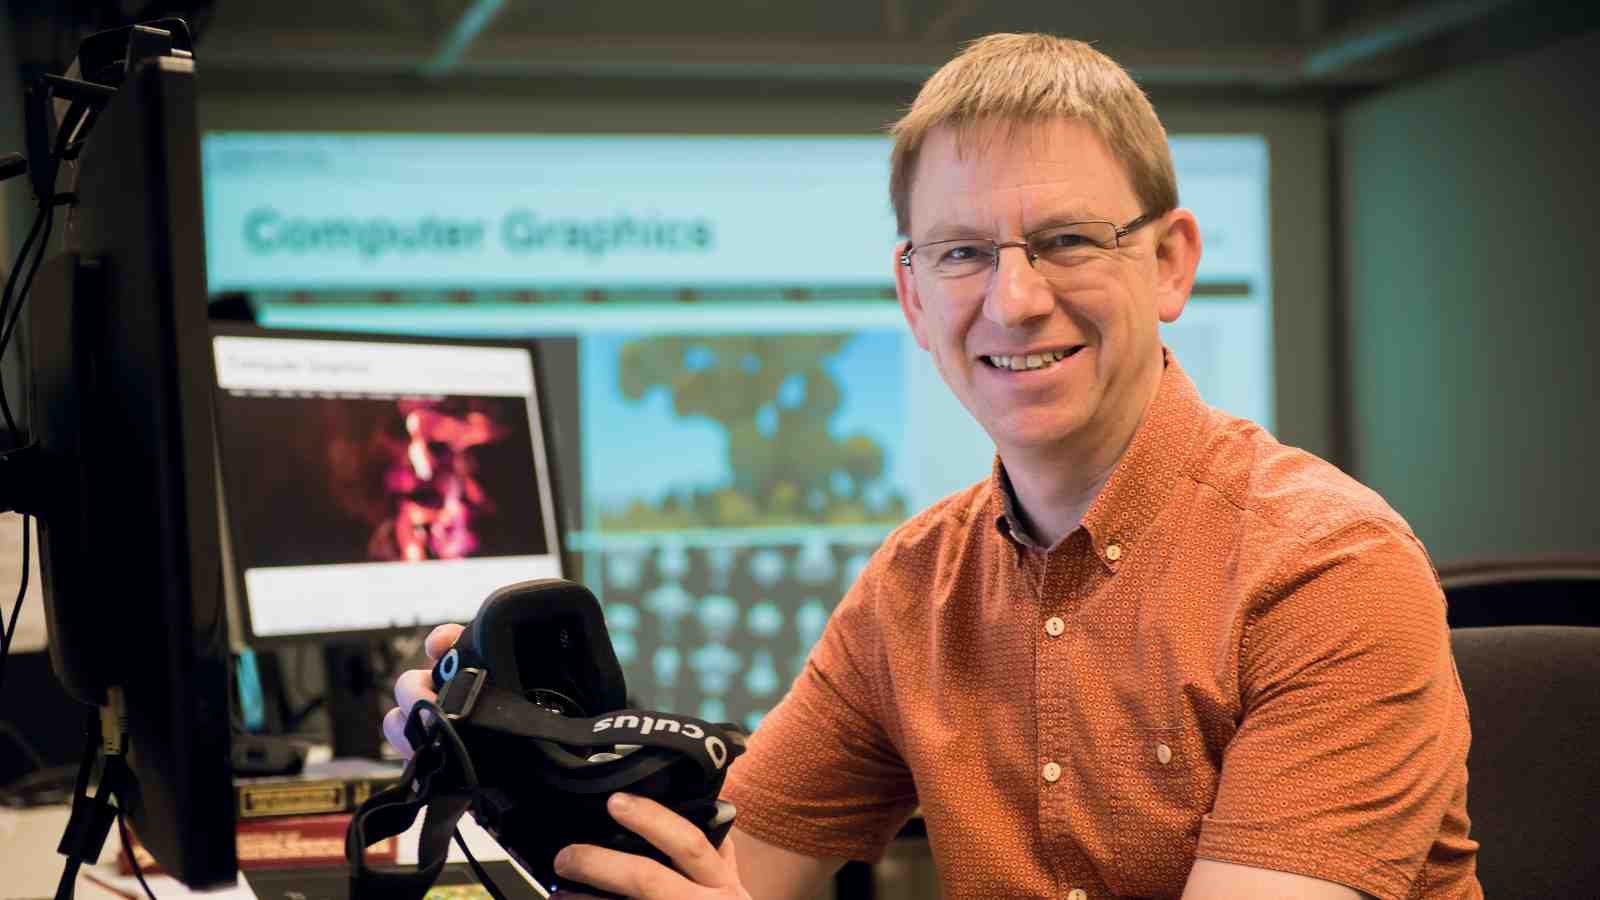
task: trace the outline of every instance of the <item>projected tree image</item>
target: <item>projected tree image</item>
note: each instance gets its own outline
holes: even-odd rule
[[[897,522],[906,517],[905,499],[885,484],[885,451],[873,437],[860,433],[837,435],[833,427],[844,398],[839,381],[825,368],[829,358],[838,355],[852,336],[848,333],[715,336],[652,336],[624,342],[617,367],[618,389],[629,402],[637,402],[655,388],[669,390],[675,416],[707,418],[723,429],[730,482],[719,486],[685,485],[657,501],[633,500],[624,511],[602,515],[602,529],[617,530],[763,526],[805,523],[846,524]]]

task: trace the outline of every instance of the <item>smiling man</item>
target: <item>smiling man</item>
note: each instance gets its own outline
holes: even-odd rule
[[[919,808],[947,895],[976,898],[1479,898],[1466,806],[1468,721],[1451,654],[1442,595],[1425,552],[1402,519],[1378,497],[1317,458],[1278,443],[1259,427],[1206,406],[1158,333],[1185,308],[1202,249],[1194,214],[1180,207],[1164,130],[1142,92],[1116,64],[1083,43],[1039,35],[996,35],[977,41],[931,78],[895,131],[891,194],[905,240],[892,258],[900,302],[916,340],[998,448],[991,476],[915,516],[887,539],[834,613],[806,668],[731,770],[725,795],[740,808],[731,839],[714,851],[692,826],[646,799],[613,797],[614,817],[667,851],[680,871],[593,847],[569,847],[557,862],[562,874],[632,897],[808,897],[844,859],[874,859]],[[421,693],[419,678],[403,677],[398,692],[402,709]],[[445,628],[429,639],[439,653],[457,633]]]

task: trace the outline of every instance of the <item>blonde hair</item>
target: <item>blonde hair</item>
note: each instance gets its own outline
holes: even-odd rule
[[[1145,94],[1119,65],[1084,42],[1049,35],[997,33],[975,40],[929,78],[904,116],[888,131],[895,139],[891,160],[890,195],[900,233],[909,235],[911,185],[921,146],[937,127],[954,127],[959,152],[969,152],[980,126],[997,122],[1008,138],[1020,126],[1060,119],[1080,120],[1092,127],[1124,167],[1145,214],[1161,214],[1178,206],[1177,186],[1165,132]]]

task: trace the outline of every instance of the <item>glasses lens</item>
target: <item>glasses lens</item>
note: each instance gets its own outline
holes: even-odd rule
[[[1094,255],[1099,251],[1114,248],[1117,242],[1115,226],[1108,222],[1083,222],[1046,230],[1028,236],[1030,252],[1037,260],[1055,265],[1069,265]]]
[[[925,245],[916,251],[916,261],[925,271],[929,271],[941,278],[958,278],[993,268],[995,248],[991,241],[982,240],[939,241]]]

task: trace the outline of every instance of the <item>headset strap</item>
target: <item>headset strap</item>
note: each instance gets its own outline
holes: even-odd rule
[[[713,723],[692,717],[629,709],[589,718],[571,718],[543,712],[518,694],[495,687],[482,670],[465,667],[446,683],[439,696],[439,705],[455,726],[482,729],[574,747],[608,749],[618,744],[667,749],[693,760],[708,779],[720,780],[729,762],[745,750],[745,736],[735,725]],[[631,770],[624,778],[612,779],[597,771],[568,789],[591,793],[614,790],[642,776],[630,766],[618,766]],[[406,735],[415,747],[427,740],[427,731],[417,719],[417,728]],[[575,759],[563,763],[560,754],[551,758],[561,768],[587,768],[591,765]],[[655,770],[673,761],[670,755],[650,754],[664,760]]]
[[[468,667],[444,684],[437,707],[455,729],[496,731],[529,739],[553,767],[531,767],[528,775],[567,792],[590,794],[606,793],[632,785],[685,757],[696,761],[706,776],[713,801],[729,762],[744,751],[745,737],[737,728],[685,716],[664,716],[650,711],[624,710],[600,717],[577,719],[541,712],[520,695],[492,687],[482,670]],[[383,900],[420,900],[436,881],[446,863],[449,842],[462,815],[470,808],[474,797],[471,760],[450,758],[452,741],[439,740],[438,724],[424,725],[420,702],[407,718],[405,733],[416,752],[398,783],[368,798],[356,811],[346,835],[346,856],[351,867],[350,896]],[[365,848],[410,829],[421,809],[427,808],[419,841],[417,866],[411,871],[377,871],[366,865]],[[608,748],[620,744],[640,745],[641,749],[611,762],[595,764],[570,753],[558,745],[586,748]]]
[[[346,836],[346,856],[350,866],[350,897],[381,900],[421,900],[436,881],[447,861],[449,842],[462,815],[467,811],[473,796],[458,779],[449,776],[445,751],[436,745],[423,745],[408,765],[399,783],[369,797],[355,812]],[[370,868],[365,861],[365,848],[410,829],[422,807],[427,809],[420,836],[415,870],[407,871],[380,871]]]

